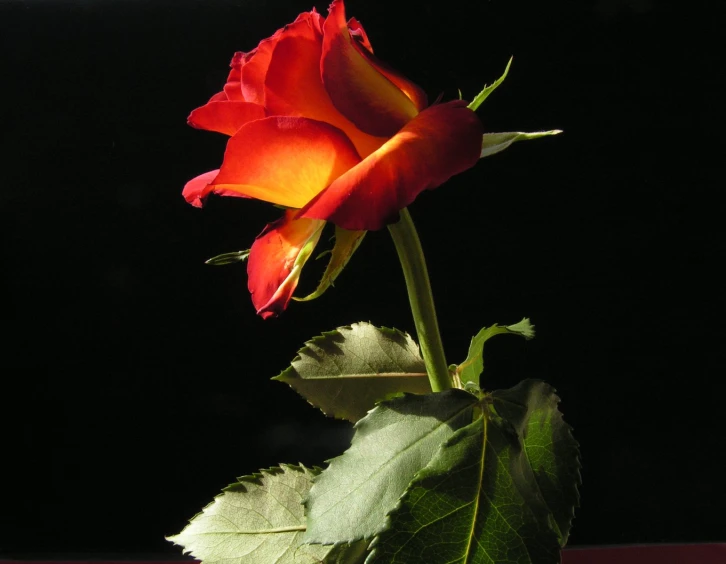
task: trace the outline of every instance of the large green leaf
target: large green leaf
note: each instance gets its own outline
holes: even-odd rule
[[[317,477],[306,502],[308,520],[305,541],[321,543],[350,542],[375,536],[386,527],[385,516],[393,509],[415,475],[427,465],[438,448],[458,429],[470,423],[472,419],[472,409],[477,400],[472,394],[458,390],[449,391],[421,396],[409,395],[381,403],[356,425],[351,447],[341,456],[332,460],[328,468]]]
[[[396,393],[405,392],[422,394],[431,392],[426,370],[417,345],[408,335],[394,329],[379,328],[367,323],[357,323],[347,327],[342,327],[309,341],[300,351],[291,366],[273,379],[286,382],[311,403],[328,415],[357,422],[378,402]]]
[[[578,443],[573,438],[570,427],[565,423],[557,407],[560,400],[551,386],[539,380],[525,380],[509,390],[499,390],[491,393],[494,408],[499,416],[513,425],[518,435],[522,437],[526,456],[533,471],[539,490],[555,520],[555,530],[563,547],[567,542],[575,509],[579,504],[578,488],[581,483]]]
[[[346,230],[336,226],[335,233],[335,243],[333,248],[330,252],[330,259],[322,278],[316,290],[303,298],[293,297],[294,300],[301,301],[308,301],[317,298],[323,294],[329,287],[333,285],[335,280],[342,271],[362,241],[366,231],[354,231]],[[327,252],[320,256],[328,254]]]
[[[503,334],[513,334],[522,336],[528,339],[534,338],[534,327],[528,318],[525,318],[516,324],[507,326],[494,325],[483,329],[472,339],[466,360],[462,364],[455,368],[454,377],[459,379],[459,383],[464,388],[469,381],[479,386],[479,378],[484,369],[483,352],[485,342],[490,338],[496,335]]]
[[[417,475],[394,511],[389,515],[390,525],[373,543],[373,552],[366,562],[448,564],[463,563],[553,564],[559,562],[560,546],[564,544],[562,529],[568,530],[577,496],[576,489],[579,482],[579,465],[576,445],[556,408],[557,400],[550,386],[529,379],[510,390],[493,393],[490,399],[498,407],[493,409],[485,403],[481,416],[474,422],[456,432],[440,449],[427,467]],[[544,490],[541,469],[543,465],[548,468],[547,482],[560,484],[561,497],[554,496],[555,489]],[[556,467],[549,463],[555,459]]]
[[[282,465],[281,467],[264,470],[259,474],[239,478],[237,483],[230,485],[209,505],[193,518],[188,526],[179,534],[167,539],[183,547],[184,551],[207,564],[222,562],[226,564],[311,564],[324,562],[331,564],[359,564],[365,557],[366,548],[364,543],[334,547],[330,546],[300,544],[305,530],[305,520],[302,499],[309,491],[313,476],[320,471],[299,466]]]

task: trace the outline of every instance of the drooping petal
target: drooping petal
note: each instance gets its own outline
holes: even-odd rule
[[[258,199],[291,208],[301,208],[340,175],[361,161],[351,142],[342,131],[326,123],[304,118],[268,117],[244,124],[228,142],[223,164],[211,188],[207,190],[224,195],[240,195]]]
[[[336,109],[323,84],[320,74],[320,65],[323,37],[319,19],[299,17],[296,22],[287,26],[275,45],[265,79],[265,106],[269,115],[304,117],[326,122],[344,131],[354,144],[359,153],[364,156],[374,151],[385,142],[385,138],[375,137],[362,132]]]
[[[186,201],[195,207],[201,208],[203,206],[203,202],[206,196],[211,190],[210,184],[215,179],[220,170],[216,169],[202,174],[187,182],[183,190],[182,194]]]
[[[330,7],[328,16],[323,27],[324,31],[322,55],[320,70],[325,87],[335,107],[361,130],[374,136],[389,137],[394,134],[418,113],[415,105],[404,92],[373,66],[352,38],[345,19],[344,5],[342,0],[334,0]]]
[[[422,112],[381,148],[341,176],[301,210],[301,216],[328,220],[348,230],[375,230],[397,220],[399,210],[411,204],[421,191],[437,187],[453,176],[475,165],[480,156],[483,127],[476,114],[467,108],[465,101],[458,100],[444,104],[432,106]]]
[[[255,241],[251,247],[248,263],[248,286],[256,312],[265,319],[280,314],[287,306],[297,285],[303,266],[312,253],[325,225],[324,221],[305,219],[296,219],[296,211],[287,211],[281,219],[269,225]]]
[[[257,104],[240,101],[212,101],[194,110],[188,118],[188,124],[196,128],[222,133],[231,136],[245,123],[265,117],[265,111],[263,107]]]

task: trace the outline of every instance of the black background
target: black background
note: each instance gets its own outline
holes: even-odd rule
[[[179,193],[187,180],[220,164],[226,138],[187,127],[185,116],[223,86],[232,52],[249,49],[310,6],[310,1],[121,0],[0,1],[3,95],[0,199],[3,254],[3,355],[0,548],[6,555],[85,553],[180,553],[164,540],[236,477],[283,461],[319,464],[347,447],[349,425],[327,419],[271,377],[284,368],[304,341],[323,331],[361,319],[414,332],[400,270],[387,232],[370,233],[333,290],[314,303],[293,304],[279,320],[263,321],[255,315],[247,293],[244,266],[208,267],[202,261],[217,254],[245,248],[280,211],[256,201],[212,197],[202,212],[186,204]],[[347,12],[363,21],[377,54],[424,87],[430,99],[472,95],[500,75],[510,55],[515,57],[509,78],[479,111],[488,131],[564,129],[559,137],[519,144],[419,198],[411,208],[427,254],[449,361],[462,361],[471,336],[482,326],[531,317],[539,332],[533,341],[501,337],[487,345],[487,387],[509,387],[524,377],[544,378],[559,390],[561,408],[582,446],[584,485],[570,545],[725,540],[723,470],[724,283],[720,270],[724,257],[721,152],[716,125],[723,116],[723,66],[717,59],[718,20],[707,4],[642,0],[395,2],[348,1]],[[306,268],[303,291],[315,285],[320,264]]]

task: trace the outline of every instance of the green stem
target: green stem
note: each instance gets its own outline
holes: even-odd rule
[[[402,266],[412,312],[419,341],[431,386],[433,392],[437,392],[452,388],[451,381],[440,335],[428,273],[422,248],[418,235],[408,210],[404,208],[400,213],[400,222],[388,226]]]

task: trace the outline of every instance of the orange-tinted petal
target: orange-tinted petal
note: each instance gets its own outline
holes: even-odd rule
[[[358,163],[360,159],[353,145],[343,132],[329,124],[304,118],[269,117],[244,124],[228,142],[223,164],[211,190],[224,195],[240,195],[254,198],[291,208],[301,208],[336,178]]]
[[[356,18],[350,18],[348,22],[348,28],[351,35],[354,39],[368,51],[372,54],[373,53],[373,49],[368,37],[362,25]]]
[[[415,105],[404,92],[373,66],[351,36],[345,18],[344,5],[342,0],[334,0],[330,7],[328,16],[323,27],[324,31],[321,65],[321,74],[324,85],[335,107],[362,131],[375,136],[389,137],[394,134],[418,113]]]
[[[265,106],[269,115],[304,117],[326,122],[337,127],[346,133],[362,156],[369,154],[385,143],[385,139],[372,136],[362,132],[339,112],[333,104],[323,84],[320,74],[320,62],[322,54],[322,35],[319,15],[315,14],[318,18],[300,18],[294,23],[285,28],[274,48],[265,79]]]
[[[475,113],[466,107],[467,102],[459,100],[434,106],[423,111],[388,142],[356,166],[341,176],[301,211],[301,216],[328,220],[348,230],[375,230],[397,220],[399,210],[409,205],[422,190],[436,188],[452,176],[473,166],[479,159],[483,131],[481,123]]]
[[[368,50],[364,44],[358,41],[354,41],[353,44],[360,55],[373,67],[401,90],[414,105],[419,112],[428,106],[427,94],[417,85],[389,66],[375,57],[372,52]]]
[[[321,235],[325,222],[311,219],[295,219],[296,211],[287,211],[283,218],[269,225],[253,243],[248,260],[248,287],[251,293],[252,300],[258,314],[265,318],[278,315],[285,309],[297,285],[302,268],[311,254]]]
[[[265,110],[261,105],[240,101],[210,101],[205,105],[194,110],[188,118],[188,124],[196,128],[219,132],[231,136],[245,123],[265,117]]]
[[[361,55],[382,74],[397,86],[414,104],[419,111],[428,106],[428,101],[425,92],[417,85],[378,59],[373,54],[373,48],[363,27],[358,20],[354,18],[350,18],[348,22],[348,28],[354,40],[353,44]]]

